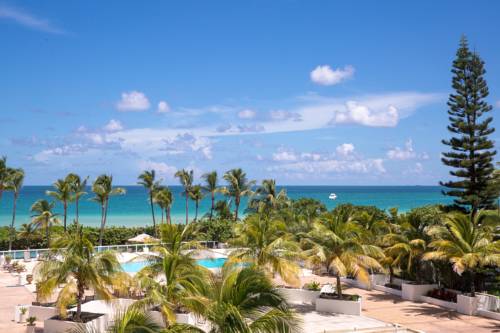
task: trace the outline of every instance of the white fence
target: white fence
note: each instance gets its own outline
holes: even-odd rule
[[[50,249],[45,248],[43,249],[26,249],[22,250],[0,251],[0,256],[4,257],[7,255],[11,256],[14,260],[24,259],[26,260],[31,259],[36,259],[49,253]],[[158,245],[158,243],[144,243],[142,244],[132,244],[114,245],[96,246],[96,251],[101,252],[101,251],[112,250],[116,252],[143,252],[145,247],[150,248],[153,246]],[[199,247],[212,249],[223,248],[226,244],[215,241],[197,241]],[[165,243],[160,243],[161,245],[165,245]]]

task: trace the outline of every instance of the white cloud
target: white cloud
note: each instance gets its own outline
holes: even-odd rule
[[[298,158],[296,154],[292,151],[287,150],[283,148],[280,148],[277,153],[273,153],[272,158],[275,161],[280,161],[278,162],[287,161],[296,161]]]
[[[278,121],[289,120],[300,121],[301,119],[300,114],[293,112],[282,110],[271,110],[270,113],[270,118],[273,120]]]
[[[318,66],[310,73],[310,77],[313,82],[317,84],[324,85],[334,85],[352,77],[355,71],[353,67],[349,65],[344,67],[343,69],[339,68],[333,69],[328,65],[324,65],[322,66]]]
[[[174,155],[184,154],[188,152],[200,152],[204,158],[209,159],[213,158],[211,141],[206,137],[197,136],[189,133],[177,134],[174,138],[163,139],[165,145],[161,149],[169,154]]]
[[[158,108],[157,108],[159,113],[166,113],[170,111],[170,107],[168,103],[165,101],[160,101],[158,104]]]
[[[256,113],[255,111],[248,109],[244,109],[246,110],[243,110],[238,113],[238,117],[242,119],[253,119],[255,117]]]
[[[132,91],[128,92],[123,92],[121,95],[121,100],[116,104],[116,108],[120,111],[142,111],[146,110],[150,108],[150,103],[148,99],[144,93],[137,91]]]
[[[413,143],[412,139],[408,139],[405,144],[405,148],[397,147],[397,146],[387,151],[387,157],[392,160],[404,160],[419,159],[424,160],[429,159],[429,155],[426,153],[419,154],[415,151],[413,147]]]
[[[45,163],[49,161],[52,157],[59,156],[66,156],[71,155],[80,154],[87,151],[87,147],[81,144],[69,144],[71,145],[66,145],[59,147],[44,150],[34,155],[33,159],[38,162]]]
[[[500,110],[500,100],[496,102],[496,108],[499,108]]]
[[[336,147],[336,153],[340,156],[346,157],[347,156],[351,155],[354,151],[355,148],[353,144],[351,143],[344,143]]]
[[[41,18],[38,18],[28,13],[15,8],[9,7],[2,4],[0,7],[0,19],[9,19],[19,24],[32,29],[54,34],[65,34],[65,32],[51,24],[49,20]]]
[[[368,174],[381,174],[387,172],[383,164],[383,159],[371,159],[347,160],[325,159],[318,161],[301,161],[279,165],[268,168],[269,171],[292,172],[303,172],[316,174],[327,173],[345,173]]]
[[[354,101],[348,101],[346,104],[346,110],[337,112],[332,123],[336,124],[349,123],[358,124],[371,127],[394,127],[398,124],[399,118],[399,113],[397,108],[391,105],[388,106],[385,110],[375,111],[366,106]]]
[[[138,162],[139,169],[140,171],[153,169],[154,170],[162,177],[164,177],[170,179],[174,178],[174,175],[178,169],[173,166],[167,164],[163,162],[158,162],[147,160],[142,160]]]
[[[103,128],[105,131],[110,132],[120,131],[124,129],[124,128],[120,121],[113,119],[111,119],[108,124],[106,124]]]
[[[308,160],[319,161],[321,158],[321,154],[315,153],[301,153],[300,157],[304,160]]]

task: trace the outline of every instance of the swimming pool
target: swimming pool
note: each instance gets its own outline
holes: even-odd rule
[[[136,273],[146,266],[148,265],[147,261],[136,261],[132,262],[129,262],[121,263],[121,265],[124,271],[128,273]],[[196,260],[198,264],[204,267],[209,268],[220,268],[223,266],[227,259],[225,258],[216,258],[212,259],[202,259]]]

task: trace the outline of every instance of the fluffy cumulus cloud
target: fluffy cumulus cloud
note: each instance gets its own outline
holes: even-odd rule
[[[496,102],[496,108],[500,109],[500,100]]]
[[[174,175],[177,170],[177,168],[173,166],[167,164],[163,162],[157,162],[149,160],[143,160],[139,161],[138,166],[139,171],[146,170],[150,170],[152,169],[156,171],[160,176],[165,178],[170,179],[174,178]]]
[[[345,110],[337,112],[332,122],[334,124],[349,124],[349,123],[362,125],[372,127],[395,127],[398,123],[400,116],[397,108],[391,105],[384,109],[378,111],[371,109],[367,106],[354,101],[347,101]]]
[[[170,111],[170,107],[168,103],[165,101],[161,101],[158,103],[157,110],[160,113],[166,113]]]
[[[282,147],[272,155],[272,159],[278,164],[268,167],[268,171],[273,171],[284,172],[290,175],[297,175],[305,173],[318,174],[346,174],[350,173],[359,174],[382,174],[386,172],[384,165],[384,160],[381,158],[364,158],[354,153],[354,145],[347,143],[337,146],[336,152],[338,156],[333,156],[330,154],[324,154],[306,152],[298,154],[291,150]]]
[[[144,93],[137,91],[131,91],[129,92],[123,92],[121,95],[121,100],[117,102],[116,107],[119,111],[144,111],[150,108],[150,103],[148,99]]]
[[[273,161],[280,161],[278,162],[287,161],[296,161],[298,158],[296,154],[293,151],[282,148],[280,148],[277,152],[273,153],[272,157]]]
[[[321,65],[323,66],[318,66],[313,70],[311,71],[310,75],[311,81],[317,84],[322,85],[335,85],[343,81],[352,77],[355,71],[353,67],[348,65],[343,68],[332,69],[329,65]]]
[[[189,133],[186,133],[177,135],[173,138],[164,140],[164,146],[161,150],[169,154],[174,155],[184,154],[190,152],[197,152],[201,153],[204,158],[209,159],[213,158],[211,141],[206,137],[197,136]]]
[[[351,155],[354,151],[355,147],[354,146],[352,143],[344,143],[336,147],[336,151],[337,155],[344,157]]]
[[[238,112],[238,117],[241,119],[253,119],[255,117],[256,113],[256,112],[250,109],[245,109]]]
[[[427,153],[418,154],[414,149],[413,147],[413,143],[412,139],[408,139],[405,144],[406,145],[402,148],[397,146],[389,150],[388,150],[386,154],[388,159],[395,160],[401,160],[422,159],[428,159],[429,157]]]
[[[120,121],[113,119],[112,119],[102,128],[106,131],[109,132],[113,132],[123,130],[124,127],[123,126]]]

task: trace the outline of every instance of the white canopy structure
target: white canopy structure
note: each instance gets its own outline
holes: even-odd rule
[[[128,242],[133,243],[146,243],[157,242],[160,240],[147,234],[143,233],[132,238],[128,239]]]

